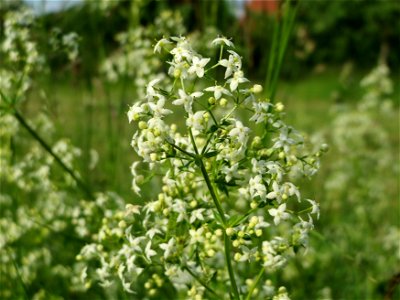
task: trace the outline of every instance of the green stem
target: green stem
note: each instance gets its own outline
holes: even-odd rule
[[[20,282],[24,292],[24,298],[26,299],[30,299],[28,295],[28,290],[26,285],[23,280],[17,264],[12,255],[12,250],[11,252],[10,247],[7,247],[7,250],[10,258],[12,262],[16,272],[18,278]]]
[[[184,266],[184,269],[188,271],[192,277],[196,279],[205,289],[213,295],[217,297],[218,296],[216,292],[212,289],[200,278],[188,267],[186,266]]]
[[[166,140],[171,146],[180,151],[186,155],[192,158],[195,158],[195,155],[191,153],[190,153],[178,146],[174,144],[169,142]]]
[[[258,275],[255,282],[252,284],[249,290],[247,297],[246,296],[245,300],[250,300],[253,293],[264,272],[265,268],[263,266],[262,268],[258,274]]]
[[[230,279],[230,280],[234,295],[234,298],[238,300],[240,299],[239,291],[237,286],[233,269],[231,261],[231,244],[230,240],[225,231],[224,232],[224,240],[225,248],[224,246],[226,262]],[[199,159],[199,163],[202,174],[205,180],[210,193],[214,203],[217,209],[223,223],[224,227],[226,226],[227,222],[226,218],[219,200],[216,194],[212,184],[205,167],[202,159]]]
[[[224,228],[226,224],[226,218],[219,200],[212,185],[211,181],[209,177],[203,162],[201,158],[199,161],[201,171],[204,178],[206,182],[206,184],[208,188],[214,203],[221,218],[223,222]]]
[[[32,135],[34,139],[38,141],[43,148],[47,151],[64,170],[74,179],[78,186],[84,192],[85,192],[89,199],[94,199],[94,197],[88,186],[73,172],[73,170],[68,167],[56,153],[54,153],[50,146],[44,141],[42,137],[40,137],[38,133],[29,125],[21,114],[20,114],[15,108],[13,113],[15,117],[24,128]]]
[[[231,261],[231,242],[229,238],[226,233],[225,231],[224,233],[225,255],[227,265],[230,279],[234,294],[235,299],[241,300],[240,299],[239,291],[237,286],[233,269]]]

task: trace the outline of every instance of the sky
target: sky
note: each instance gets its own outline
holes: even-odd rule
[[[28,5],[32,6],[37,13],[50,12],[58,11],[64,8],[72,5],[79,4],[83,0],[24,0]],[[227,2],[234,7],[234,11],[236,16],[240,17],[244,12],[244,4],[247,0],[228,0]],[[98,1],[94,0],[92,1]]]
[[[34,8],[34,9],[37,13],[50,12],[58,11],[66,7],[74,5],[79,3],[83,1],[81,0],[24,0],[27,4]]]

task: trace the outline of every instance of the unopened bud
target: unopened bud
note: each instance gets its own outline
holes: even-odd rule
[[[232,228],[230,227],[225,230],[227,231],[225,231],[228,236],[232,236],[235,232],[236,231]]]
[[[279,102],[275,104],[275,107],[276,111],[281,112],[284,110],[285,106],[280,102]]]
[[[227,105],[228,101],[226,98],[221,98],[219,104],[223,107],[225,107]]]

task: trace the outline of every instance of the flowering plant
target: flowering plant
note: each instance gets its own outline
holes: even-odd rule
[[[128,110],[128,120],[138,125],[132,140],[132,146],[142,160],[132,164],[132,188],[139,195],[143,184],[151,184],[161,190],[156,198],[142,206],[128,204],[125,219],[118,224],[125,229],[125,239],[121,248],[98,251],[94,243],[89,256],[85,250],[81,258],[99,257],[102,268],[109,270],[116,269],[126,292],[139,292],[134,284],[143,282],[149,296],[158,296],[166,290],[195,299],[223,297],[230,295],[235,299],[257,297],[288,297],[284,287],[277,289],[268,276],[284,266],[288,258],[307,244],[307,234],[313,227],[313,215],[319,217],[319,205],[313,200],[303,201],[297,186],[289,180],[289,174],[313,175],[318,168],[318,158],[322,150],[308,153],[300,134],[282,121],[284,106],[257,96],[263,91],[260,85],[251,85],[243,73],[241,57],[235,52],[233,42],[220,36],[211,43],[219,49],[219,58],[215,61],[196,52],[184,36],[161,39],[155,46],[154,52],[166,51],[170,56],[168,74],[174,83],[167,88],[161,88],[163,77],[156,77],[147,84],[145,97]],[[212,73],[217,74],[222,69],[224,74],[221,80],[212,77]],[[266,284],[258,286],[261,280],[267,280]]]

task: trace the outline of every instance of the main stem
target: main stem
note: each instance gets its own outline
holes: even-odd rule
[[[84,183],[81,180],[62,160],[51,148],[33,128],[27,123],[22,115],[16,110],[14,110],[14,115],[21,125],[38,141],[41,145],[55,160],[74,180],[81,189],[89,198],[90,199],[94,199],[94,197],[88,186]]]
[[[240,297],[233,270],[231,259],[231,242],[224,229],[224,245],[225,255],[229,276],[235,299],[240,299]],[[216,194],[213,186],[207,172],[203,162],[200,157],[199,162],[201,171],[211,195],[211,196],[220,216],[223,223],[224,227],[226,226],[226,218],[219,200]]]

